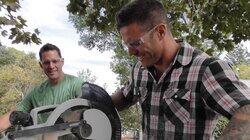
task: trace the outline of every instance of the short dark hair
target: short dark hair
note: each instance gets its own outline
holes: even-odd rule
[[[133,23],[141,24],[143,29],[147,30],[158,24],[162,23],[166,23],[168,25],[167,15],[163,6],[162,3],[156,0],[135,0],[127,4],[119,10],[116,14],[116,22],[117,30],[119,31],[122,27],[127,26]]]
[[[61,59],[61,53],[60,49],[56,46],[52,44],[48,43],[44,45],[43,46],[40,50],[39,53],[40,60],[42,60],[42,54],[45,52],[53,50],[56,50],[58,54],[60,57]]]

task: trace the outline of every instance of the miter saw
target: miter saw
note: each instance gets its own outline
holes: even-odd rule
[[[20,128],[16,130],[8,132],[2,140],[6,139],[25,140],[44,140],[71,139],[112,140],[121,140],[121,125],[118,113],[114,106],[110,97],[106,91],[100,87],[96,85],[85,82],[82,86],[82,94],[80,98],[72,99],[65,102],[59,105],[44,106],[37,108],[33,109],[30,113],[32,125]],[[43,113],[47,113],[50,112],[46,122],[38,125],[38,116]],[[15,121],[17,115],[11,118]],[[28,115],[26,116],[27,120],[30,120]]]

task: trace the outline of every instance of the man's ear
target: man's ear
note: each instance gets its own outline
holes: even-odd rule
[[[64,58],[62,58],[62,65],[64,65]]]
[[[167,29],[166,25],[162,24],[163,25],[160,25],[157,29],[159,39],[162,40],[166,34],[167,30]]]

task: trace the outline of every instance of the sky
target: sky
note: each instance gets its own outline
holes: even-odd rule
[[[32,31],[37,28],[41,32],[39,36],[42,41],[42,45],[37,45],[33,44],[29,45],[17,44],[19,45],[11,44],[6,45],[12,47],[13,47],[19,50],[27,52],[34,52],[39,59],[38,53],[40,48],[43,44],[50,43],[55,45],[59,47],[65,62],[63,69],[65,73],[76,75],[80,71],[84,69],[89,69],[92,73],[92,75],[97,77],[96,84],[103,86],[105,82],[107,85],[106,89],[110,94],[114,92],[116,88],[117,83],[116,76],[110,69],[110,65],[112,54],[111,52],[107,52],[101,53],[96,50],[88,50],[83,47],[78,45],[79,36],[76,32],[76,30],[73,26],[73,24],[69,22],[68,17],[69,13],[66,9],[66,5],[70,2],[66,0],[22,0],[21,3],[21,8],[19,12],[22,17],[27,20],[28,30]]]

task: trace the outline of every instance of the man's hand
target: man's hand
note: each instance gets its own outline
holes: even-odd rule
[[[28,126],[33,125],[33,121],[30,115],[30,114],[22,112],[23,111],[13,111],[10,115],[9,120],[12,125],[21,125],[25,127]]]
[[[250,140],[250,105],[245,105],[237,110],[231,119],[228,125],[225,129],[221,137],[220,136],[220,140]]]
[[[2,116],[0,116],[0,132],[2,132],[9,128],[11,125],[9,121],[9,117],[13,110],[7,113]]]

